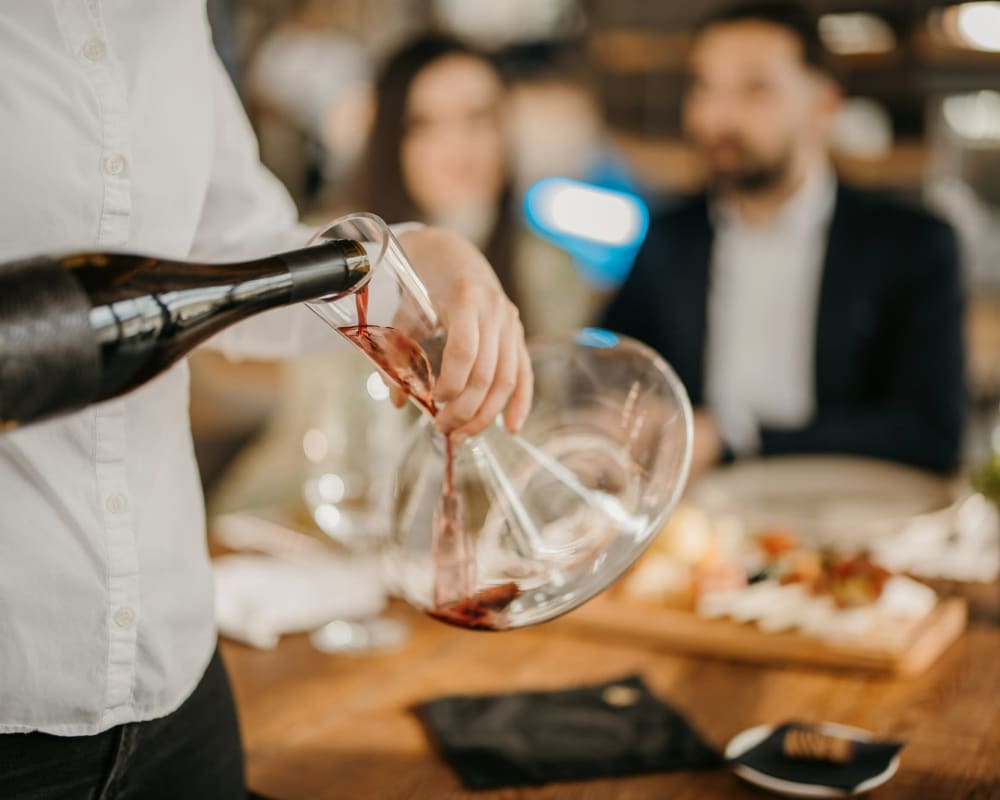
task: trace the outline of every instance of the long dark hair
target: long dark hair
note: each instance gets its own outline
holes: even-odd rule
[[[424,35],[405,46],[386,62],[376,81],[376,105],[373,125],[355,194],[365,209],[375,212],[391,223],[420,219],[423,215],[405,186],[401,160],[402,143],[405,132],[407,103],[411,86],[418,74],[431,64],[449,56],[470,56],[490,66],[503,81],[503,74],[495,62],[487,55],[456,39],[440,35]],[[513,241],[516,222],[513,213],[512,192],[508,178],[499,199],[496,221],[483,249],[508,296],[517,302],[513,262]]]

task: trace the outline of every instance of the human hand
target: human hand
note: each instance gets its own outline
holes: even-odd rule
[[[699,475],[716,465],[721,458],[724,450],[724,445],[717,426],[711,414],[704,410],[695,410],[693,424],[693,448],[691,468],[692,477]]]
[[[458,442],[485,429],[506,406],[505,423],[512,432],[519,432],[531,407],[533,378],[518,310],[505,295],[488,261],[472,244],[456,235],[434,228],[406,230],[398,238],[414,269],[426,287],[432,303],[447,332],[440,373],[436,383],[434,400],[444,406],[436,418],[436,427]],[[400,404],[403,397],[396,391],[393,399]]]

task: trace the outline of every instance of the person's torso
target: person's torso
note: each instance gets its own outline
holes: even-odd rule
[[[0,480],[5,505],[0,524],[0,731],[37,729],[59,734],[87,734],[127,721],[162,715],[182,701],[209,659],[214,638],[202,501],[187,416],[187,368],[183,363],[126,397],[0,436]],[[91,250],[118,250],[184,258],[192,245],[205,196],[212,153],[212,97],[205,76],[211,54],[203,1],[195,0],[145,0],[141,3],[25,0],[8,4],[0,17],[0,164],[0,263],[38,254]]]
[[[878,403],[883,388],[901,282],[906,281],[906,266],[913,258],[911,236],[916,226],[927,225],[927,215],[883,196],[841,185],[838,189],[833,218],[824,236],[813,310],[797,324],[810,363],[815,410]],[[671,363],[685,384],[695,405],[705,403],[708,364],[709,300],[715,278],[713,267],[715,235],[705,197],[699,197],[664,214],[652,224],[645,248],[651,248],[638,265],[646,274],[641,279],[647,294],[655,294],[661,311],[648,321],[645,339]],[[793,299],[776,288],[771,313],[780,313]]]
[[[738,453],[757,450],[759,428],[802,428],[815,414],[814,345],[820,286],[837,186],[832,173],[826,170],[813,173],[791,199],[770,220],[751,224],[743,220],[737,208],[720,201],[713,206],[714,229],[707,307],[708,328],[706,345],[705,398],[727,443]]]

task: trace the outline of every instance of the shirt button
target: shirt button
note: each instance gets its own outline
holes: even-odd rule
[[[129,628],[135,623],[135,612],[131,607],[123,606],[117,609],[113,615],[113,619],[116,625],[121,628]]]
[[[122,174],[124,172],[126,165],[126,160],[121,154],[114,154],[109,156],[105,159],[104,166],[105,171],[108,175],[115,176]]]
[[[106,498],[105,506],[110,513],[115,514],[123,514],[128,511],[129,505],[127,497],[120,493],[115,493]]]
[[[94,38],[87,41],[82,48],[82,54],[85,59],[93,63],[101,61],[106,56],[106,45],[102,40]]]

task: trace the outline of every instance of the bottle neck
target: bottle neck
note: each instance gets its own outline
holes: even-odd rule
[[[366,252],[361,244],[353,240],[343,239],[327,241],[311,247],[280,254],[274,257],[289,273],[291,280],[291,291],[290,302],[299,302],[326,297],[336,297],[358,289],[369,280],[371,266]]]
[[[141,295],[161,296],[178,292],[214,289],[223,291],[233,298],[245,298],[266,290],[276,305],[347,293],[363,283],[371,272],[367,256],[360,243],[349,240],[333,240],[316,246],[274,255],[251,261],[224,263],[194,263],[123,254],[89,253],[76,254],[58,259],[58,263],[69,272],[88,295],[95,306]]]
[[[368,262],[360,245],[346,240],[325,243],[319,246],[272,256],[250,262],[207,265],[161,262],[135,272],[128,282],[128,296],[115,291],[109,302],[95,303],[90,313],[91,326],[103,352],[102,396],[112,395],[126,385],[148,377],[191,350],[196,345],[237,322],[264,311],[329,294],[346,292],[367,277]],[[149,353],[149,344],[157,343],[155,356]]]
[[[255,313],[296,302],[347,293],[364,284],[370,275],[369,261],[361,244],[348,240],[339,240],[250,262],[223,264],[192,264],[124,254],[83,253],[57,258],[40,258],[0,265],[0,339],[4,356],[0,365],[0,430],[20,422],[28,422],[113,397],[150,379],[215,333]]]

